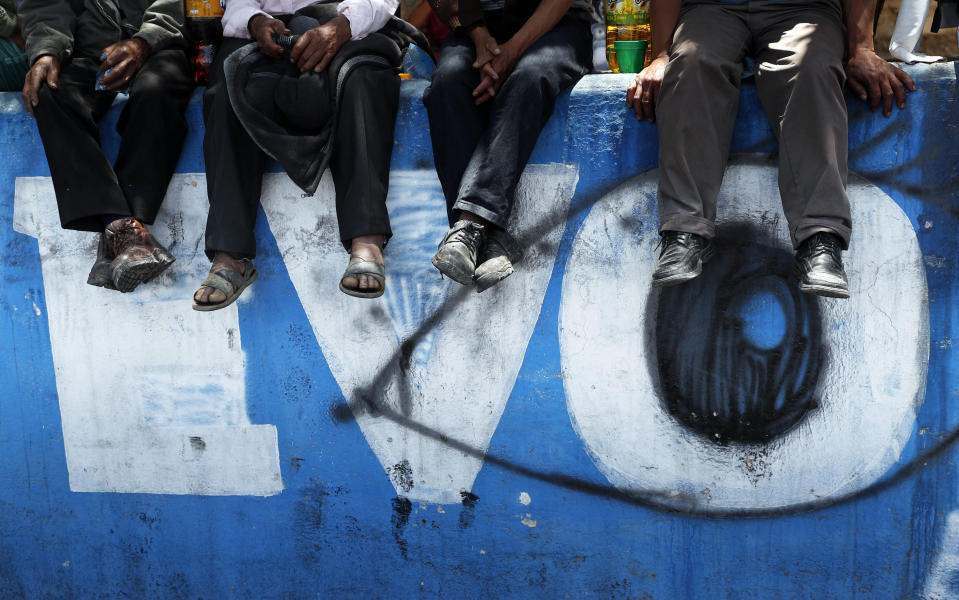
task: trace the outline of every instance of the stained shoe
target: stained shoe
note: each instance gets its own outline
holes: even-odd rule
[[[661,250],[657,264],[652,276],[652,287],[663,287],[681,284],[698,276],[702,271],[702,265],[710,259],[714,252],[712,242],[703,237],[693,233],[674,231],[664,231],[660,242]]]
[[[135,218],[125,218],[113,221],[106,228],[103,234],[107,247],[115,256],[111,263],[112,273],[112,280],[117,290],[129,293],[141,283],[151,280],[172,264],[175,259],[169,251],[157,242],[150,232]]]
[[[479,294],[512,274],[514,270],[513,266],[522,259],[522,253],[510,235],[505,231],[491,227],[487,231],[486,241],[480,250],[477,260],[478,265],[474,273],[474,281]]]
[[[453,226],[440,243],[437,251],[432,260],[432,264],[442,273],[460,284],[467,285],[472,283],[476,267],[478,254],[485,242],[486,232],[484,225],[468,220],[459,220]]]
[[[112,290],[116,290],[112,277],[112,268],[111,264],[114,258],[114,255],[106,242],[106,236],[101,234],[98,246],[97,257],[88,277],[87,284]]]
[[[799,288],[802,292],[821,296],[839,298],[849,298],[848,285],[841,258],[842,242],[838,236],[828,233],[817,233],[803,241],[796,252],[797,269],[799,277]]]

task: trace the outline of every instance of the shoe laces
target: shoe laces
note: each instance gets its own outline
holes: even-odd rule
[[[816,234],[810,238],[806,245],[806,250],[810,257],[824,254],[828,254],[834,256],[838,255],[841,250],[840,242],[836,236],[828,234]]]
[[[480,226],[472,223],[470,223],[460,228],[451,232],[449,236],[444,243],[454,242],[461,243],[468,248],[471,253],[476,253],[480,245],[482,238],[482,230]]]
[[[654,251],[662,248],[661,256],[667,252],[672,245],[681,244],[688,247],[689,243],[692,239],[692,235],[686,232],[667,230],[662,233],[659,241],[654,248]]]

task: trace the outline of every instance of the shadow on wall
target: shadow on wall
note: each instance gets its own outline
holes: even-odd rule
[[[767,240],[763,229],[743,223],[717,228],[716,255],[701,276],[685,285],[669,287],[659,291],[658,302],[649,301],[647,323],[655,323],[654,339],[646,345],[656,351],[648,354],[648,362],[667,410],[690,430],[715,442],[769,442],[790,430],[817,406],[816,393],[825,352],[820,335],[822,322],[818,297],[801,294],[795,284],[794,257],[771,239]]]

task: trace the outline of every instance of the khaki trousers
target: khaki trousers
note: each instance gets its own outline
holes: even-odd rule
[[[847,247],[851,231],[850,207],[845,192],[847,173],[847,112],[842,90],[845,80],[842,62],[845,44],[840,6],[836,0],[807,2],[759,0],[740,3],[691,2],[683,4],[656,109],[660,146],[660,170],[659,193],[660,230],[686,231],[710,238],[714,237],[717,198],[726,164],[738,105],[743,57],[750,56],[756,60],[755,80],[759,97],[779,144],[779,189],[793,244],[797,247],[804,239],[822,230],[837,234]]]

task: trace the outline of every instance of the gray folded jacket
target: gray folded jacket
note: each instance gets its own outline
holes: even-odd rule
[[[378,68],[398,70],[402,59],[402,50],[412,43],[430,51],[425,37],[408,23],[394,17],[383,29],[360,40],[351,40],[344,44],[325,70],[319,73],[311,71],[303,73],[286,58],[274,59],[259,52],[255,43],[243,46],[228,57],[224,63],[224,74],[231,103],[238,118],[250,136],[263,151],[281,164],[293,182],[310,195],[314,193],[329,163],[337,114],[337,108],[346,79],[358,65],[371,65]],[[297,12],[287,24],[294,34],[300,34],[327,21],[337,15],[335,3],[309,5]]]

